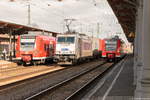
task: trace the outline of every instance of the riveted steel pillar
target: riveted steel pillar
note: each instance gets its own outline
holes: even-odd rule
[[[142,70],[141,79],[139,80],[139,84],[141,84],[140,94],[139,92],[139,94],[141,98],[149,98],[150,100],[150,0],[143,0],[143,26],[142,39],[143,37],[142,42],[143,46],[141,47],[143,47],[142,51],[143,53],[142,57],[143,61]]]
[[[136,33],[134,41],[134,85],[136,85],[137,77],[137,66],[135,65],[137,65],[138,51],[138,34],[137,36],[138,32],[139,25],[138,14],[136,17]]]
[[[138,76],[139,74],[140,68],[141,70],[142,62],[142,34],[143,20],[143,1],[141,0],[139,0],[138,4],[139,4],[137,7],[136,22],[136,30],[135,45],[135,49],[134,53],[135,51],[134,56],[134,67],[135,75],[134,73],[135,77],[134,83],[136,86]]]
[[[140,94],[141,88],[141,84],[140,82],[142,74],[142,69],[143,63],[142,54],[143,56],[142,51],[143,46],[142,44],[143,40],[142,42],[143,36],[142,37],[143,33],[142,35],[143,31],[143,0],[139,0],[137,8],[138,12],[137,10],[137,21],[139,21],[135,24],[137,25],[136,30],[137,42],[136,40],[137,44],[137,50],[138,48],[137,53],[136,60],[134,62],[134,68],[137,70],[134,70],[134,73],[136,73],[136,77],[134,79],[134,83],[136,86],[135,97],[137,98],[141,97]]]
[[[143,49],[142,45],[143,47],[142,42],[143,36],[142,38],[143,26],[143,0],[140,0],[138,10],[138,19],[139,21],[138,25],[139,23],[138,30],[138,34],[137,35],[138,39],[137,43],[138,41],[138,55],[137,62],[137,66],[142,66],[143,65],[142,62],[143,62],[142,59],[142,47]],[[140,68],[141,70],[141,67]]]

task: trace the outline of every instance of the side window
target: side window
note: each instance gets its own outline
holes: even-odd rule
[[[44,49],[46,52],[46,44],[44,44]]]
[[[49,48],[47,44],[44,44],[44,50],[47,51],[49,50]]]
[[[52,44],[49,45],[50,50],[52,50],[54,47],[54,45]]]

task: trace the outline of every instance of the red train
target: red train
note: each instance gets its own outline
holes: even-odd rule
[[[36,35],[26,34],[28,35],[23,35],[19,36],[17,41],[16,48],[16,55],[17,63],[20,64],[30,64],[28,63],[33,64],[44,63],[49,60],[50,60],[54,57],[56,45],[56,41],[55,37],[42,35],[38,35],[34,34]]]
[[[117,38],[112,38],[110,39],[105,39],[101,40],[101,47],[102,53],[102,57],[105,58],[110,61],[114,61],[120,59],[124,54],[122,48],[122,43],[121,39]]]

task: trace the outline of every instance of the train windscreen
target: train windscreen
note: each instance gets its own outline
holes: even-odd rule
[[[110,40],[106,40],[105,45],[106,43],[106,51],[116,51],[117,47],[117,41],[113,40],[115,41]]]
[[[74,43],[75,39],[75,37],[58,37],[57,42],[60,43]]]
[[[21,37],[21,41],[20,46],[21,44],[21,50],[24,51],[30,51],[34,49],[35,45],[35,37],[29,37],[25,36],[27,37]]]

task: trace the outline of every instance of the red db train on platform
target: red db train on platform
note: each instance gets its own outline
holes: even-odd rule
[[[26,34],[28,35],[23,35],[19,36],[17,41],[16,48],[16,55],[17,63],[20,64],[33,64],[35,65],[41,63],[45,63],[47,61],[52,60],[53,56],[54,57],[56,45],[56,41],[55,37],[50,36],[33,34],[32,35],[30,34]]]
[[[102,57],[107,59],[109,61],[114,61],[119,59],[124,56],[122,45],[122,43],[121,39],[117,38],[111,38],[109,39],[105,39],[101,40],[101,47],[102,53]]]

